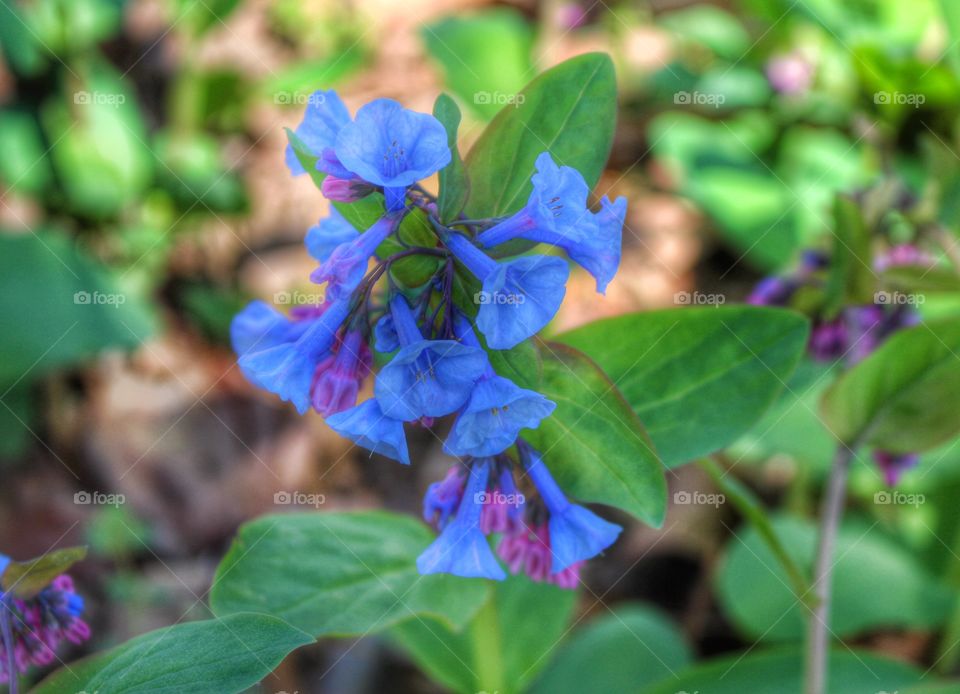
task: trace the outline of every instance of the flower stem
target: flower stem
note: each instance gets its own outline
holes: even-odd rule
[[[507,684],[504,675],[502,659],[502,648],[499,617],[497,613],[495,597],[491,597],[480,609],[471,623],[470,629],[473,648],[473,658],[478,690],[503,694],[507,691]]]
[[[9,694],[18,694],[19,677],[16,663],[15,650],[11,621],[11,608],[8,600],[5,595],[0,595],[0,635],[2,635],[3,646],[7,657],[8,685],[8,690]]]
[[[819,540],[813,578],[813,588],[816,601],[808,626],[805,694],[826,694],[827,666],[829,645],[828,626],[830,605],[834,547],[841,517],[843,512],[848,474],[855,447],[848,447],[842,444],[836,453],[821,508]]]

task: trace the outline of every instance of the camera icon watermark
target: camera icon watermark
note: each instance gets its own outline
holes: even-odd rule
[[[74,494],[73,500],[75,505],[113,506],[118,507],[126,503],[126,497],[122,494],[108,494],[97,491],[90,492],[86,491],[79,491]]]
[[[698,291],[690,292],[682,291],[674,294],[674,303],[678,305],[687,305],[708,306],[706,305],[719,306],[725,304],[726,298],[724,294],[714,293],[703,293]]]
[[[280,305],[303,306],[321,306],[324,302],[326,296],[322,293],[312,293],[296,291],[292,292],[284,291],[274,293],[273,300],[275,304]]]
[[[274,505],[281,505],[311,506],[318,508],[327,502],[324,494],[314,493],[306,493],[298,491],[279,491],[274,494]]]
[[[478,305],[485,305],[489,304],[500,305],[520,305],[525,303],[526,297],[524,294],[519,294],[500,292],[493,292],[479,291],[474,294],[474,303]]]
[[[517,107],[521,105],[525,102],[525,94],[516,93],[504,93],[497,91],[492,92],[484,91],[479,91],[474,93],[473,98],[474,103],[480,105],[492,104],[501,106],[510,105]]]
[[[120,106],[126,102],[126,96],[120,93],[116,93],[81,90],[73,93],[73,100],[76,105],[106,105],[116,107]]]
[[[673,496],[673,502],[677,505],[708,505],[717,508],[726,503],[726,498],[724,494],[718,493],[705,493],[697,491],[692,492],[686,491],[676,491]]]
[[[74,293],[72,302],[76,305],[106,305],[118,308],[126,302],[126,295],[121,293],[105,293],[97,291],[91,292],[81,290]]]
[[[919,93],[890,92],[884,91],[874,92],[874,103],[878,105],[909,105],[918,108],[926,102],[925,94]]]
[[[726,100],[725,95],[716,93],[707,93],[696,91],[692,92],[684,91],[675,92],[673,99],[675,105],[711,106],[717,109],[724,104]]]
[[[902,505],[918,507],[924,504],[926,500],[924,494],[916,493],[906,493],[894,490],[891,491],[885,490],[874,493],[874,503],[877,505]]]
[[[474,498],[474,503],[478,505],[502,505],[513,506],[519,508],[525,504],[525,496],[520,492],[506,494],[498,490],[493,491],[484,491],[475,493]]]
[[[883,291],[879,291],[874,294],[874,303],[880,305],[907,305],[918,306],[925,303],[925,295],[921,294],[904,293],[896,291],[892,292]]]

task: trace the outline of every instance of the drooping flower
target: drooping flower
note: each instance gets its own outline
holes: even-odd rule
[[[395,460],[406,465],[410,464],[408,449],[402,421],[395,419],[384,414],[378,402],[374,397],[352,408],[339,412],[328,417],[325,422],[341,435],[351,440],[357,445]]]
[[[466,402],[474,385],[486,368],[487,358],[481,349],[465,345],[453,340],[427,340],[423,338],[409,305],[403,295],[397,295],[390,301],[391,313],[401,348],[394,357],[379,373],[375,382],[375,395],[386,415],[405,421],[411,421],[426,417],[440,417],[454,412]]]
[[[514,481],[511,469],[507,466],[502,466],[496,482],[485,496],[483,508],[481,515],[481,529],[486,536],[495,533],[505,533],[512,527],[516,520],[522,516],[526,499],[518,490]]]
[[[397,229],[404,215],[403,211],[385,214],[364,233],[335,247],[327,258],[311,275],[311,280],[318,284],[326,283],[326,297],[330,300],[335,300],[352,292],[361,282],[365,274],[370,259],[375,253],[378,246],[392,233]]]
[[[541,524],[531,527],[521,522],[514,522],[497,546],[497,554],[507,565],[512,574],[524,573],[533,581],[551,583],[565,589],[574,589],[580,584],[580,572],[585,562],[579,561],[556,573],[551,571],[551,552],[549,530],[546,524]]]
[[[473,463],[456,515],[446,526],[438,537],[417,559],[418,570],[422,574],[447,573],[463,577],[481,577],[503,581],[506,575],[496,558],[480,526],[482,506],[482,496],[486,489],[491,466],[490,459],[477,459]]]
[[[253,383],[293,403],[302,415],[310,407],[312,386],[317,368],[329,355],[340,328],[349,313],[349,297],[325,305],[322,315],[307,322],[306,328],[296,339],[275,344],[263,349],[250,349],[240,353],[239,366],[248,379]]]
[[[294,132],[320,161],[317,168],[328,173],[342,173],[349,177],[349,173],[338,166],[333,150],[338,135],[344,126],[351,122],[349,112],[334,90],[318,90],[310,95],[303,119]],[[294,175],[300,175],[307,172],[300,163],[291,145],[288,145],[286,151],[286,164]]]
[[[558,573],[579,561],[590,559],[609,547],[616,539],[622,530],[620,526],[606,521],[587,509],[568,500],[550,474],[538,453],[525,444],[520,448],[525,467],[549,512],[549,541],[552,555],[551,572]]]
[[[335,354],[331,356],[317,369],[312,390],[312,402],[314,409],[325,417],[353,407],[356,403],[360,386],[370,371],[372,363],[372,356],[361,332],[353,330],[345,334]]]
[[[334,202],[351,203],[362,199],[374,192],[375,187],[358,177],[342,178],[328,174],[324,179],[321,185],[321,192],[324,197]]]
[[[915,466],[919,463],[919,455],[915,453],[897,454],[878,449],[873,451],[873,457],[875,462],[880,469],[884,476],[885,483],[889,486],[893,486],[897,484],[904,473]]]
[[[449,519],[455,512],[460,503],[464,490],[466,479],[460,464],[452,465],[443,480],[430,484],[423,500],[423,517],[426,522],[441,530],[445,527]]]
[[[258,300],[252,302],[233,318],[230,329],[232,346],[235,352],[241,356],[252,350],[262,350],[295,340],[301,336],[309,326],[309,320],[291,320],[264,302]]]
[[[588,232],[580,242],[565,247],[572,260],[582,266],[595,278],[597,291],[602,294],[615,275],[619,266],[621,254],[622,234],[625,219],[627,202],[622,196],[612,202],[605,195],[601,201],[601,209],[594,216],[595,228]]]
[[[305,239],[305,244],[308,252],[312,257],[321,262],[326,261],[337,247],[349,242],[354,241],[360,236],[360,232],[341,215],[335,208],[331,207],[330,214],[316,225],[308,229]]]
[[[353,122],[344,126],[337,135],[335,151],[338,159],[352,173],[370,183],[383,187],[388,210],[397,210],[403,207],[407,187],[435,173],[447,165],[451,158],[446,132],[442,124],[433,116],[405,109],[398,102],[388,99],[377,99],[360,108]]]
[[[480,305],[476,322],[491,348],[508,350],[542,329],[555,315],[564,297],[569,270],[567,263],[556,257],[533,255],[498,262],[492,259],[461,235],[451,233],[445,241],[451,252],[482,282],[482,290],[476,299]]]
[[[387,354],[395,351],[400,348],[399,338],[394,327],[393,319],[389,311],[386,311],[376,323],[374,327],[375,350],[383,354]]]

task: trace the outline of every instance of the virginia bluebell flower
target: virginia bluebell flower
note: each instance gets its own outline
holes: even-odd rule
[[[42,667],[51,664],[56,658],[56,651],[64,640],[78,645],[90,637],[90,628],[81,617],[84,609],[84,600],[75,591],[72,579],[64,574],[57,577],[34,597],[25,599],[16,598],[12,595],[0,593],[0,610],[5,611],[0,619],[7,622],[8,628],[0,643],[0,682],[8,683],[32,665]],[[10,563],[10,558],[0,554],[0,576]],[[9,672],[9,656],[11,649],[17,672]]]
[[[477,326],[485,336],[489,347],[496,349],[509,349],[536,333],[554,317],[564,297],[570,267],[560,258],[537,255],[526,256],[498,262],[493,260],[466,238],[457,234],[451,234],[444,240],[448,247],[456,256],[482,283],[482,290],[476,299],[480,305],[476,321]]]
[[[551,475],[539,454],[528,446],[522,446],[521,451],[526,469],[549,512],[549,541],[552,555],[551,572],[557,573],[580,561],[592,558],[613,544],[622,530],[620,526],[606,521],[584,507],[570,502],[563,493]]]
[[[261,350],[297,340],[309,326],[309,320],[291,320],[263,301],[257,300],[249,304],[232,319],[230,330],[232,347],[240,357],[252,350]]]
[[[354,330],[346,333],[342,339],[335,354],[330,356],[317,368],[311,396],[312,403],[315,410],[325,417],[353,407],[356,403],[360,385],[369,373],[372,363],[372,356],[361,332]]]
[[[326,423],[341,435],[351,440],[357,445],[395,460],[406,465],[410,464],[408,449],[402,421],[386,416],[375,398],[371,398],[357,406],[332,415],[326,419]]]
[[[897,484],[904,473],[915,466],[919,463],[919,457],[916,453],[898,454],[891,453],[887,451],[877,449],[873,451],[873,457],[875,462],[883,474],[885,482],[888,486],[893,486]]]
[[[360,236],[360,232],[341,215],[335,208],[331,207],[329,215],[307,231],[305,239],[305,245],[309,254],[315,259],[321,262],[326,261],[338,246],[355,240]]]
[[[392,233],[397,229],[404,215],[402,211],[385,214],[365,232],[356,237],[337,246],[328,257],[311,275],[311,280],[318,284],[326,283],[326,296],[330,301],[351,293],[359,285],[365,275],[370,258],[374,255],[378,246]]]
[[[570,257],[590,273],[595,278],[597,291],[602,294],[617,272],[621,256],[622,232],[625,219],[627,202],[625,197],[618,197],[613,203],[605,195],[601,201],[601,208],[593,217],[596,226],[586,234],[582,241],[564,247]]]
[[[490,459],[476,459],[473,463],[455,518],[449,522],[436,539],[417,559],[417,566],[420,574],[447,573],[465,577],[479,577],[502,580],[506,577],[480,527],[482,496],[485,492],[491,466]]]
[[[466,402],[476,381],[484,372],[487,362],[486,356],[481,349],[461,344],[453,340],[425,340],[403,295],[397,295],[390,301],[391,313],[401,348],[390,362],[380,371],[375,382],[375,394],[385,414],[400,420],[411,421],[425,417],[440,417],[454,412]]]
[[[389,311],[386,311],[376,323],[374,327],[375,350],[383,354],[388,354],[395,351],[400,348],[399,338],[394,327],[393,319]]]
[[[310,95],[303,119],[294,132],[314,155],[320,159],[317,168],[327,173],[342,174],[346,178],[350,178],[350,172],[337,165],[333,150],[338,134],[344,126],[351,122],[349,112],[334,90],[319,90]],[[288,145],[286,151],[286,164],[294,175],[306,173],[296,156],[292,146]]]
[[[395,101],[388,99],[378,99],[360,108],[353,122],[344,126],[337,135],[335,150],[338,159],[344,167],[367,182],[383,187],[388,211],[403,208],[406,188],[420,180],[430,176],[446,166],[451,158],[446,132],[442,124],[433,116],[408,110]]]
[[[525,506],[525,498],[518,490],[514,481],[511,468],[507,465],[502,465],[495,483],[487,494],[481,517],[481,530],[485,535],[508,532],[518,520],[522,517]]]
[[[550,415],[555,408],[555,404],[539,393],[519,387],[510,380],[496,374],[488,362],[484,373],[475,385],[468,401],[456,420],[444,446],[445,451],[456,456],[490,456],[501,452],[513,445],[521,429],[537,427],[542,419]],[[457,336],[464,344],[479,347],[479,343],[471,327],[461,314],[456,321],[455,327]]]
[[[342,178],[327,174],[321,185],[321,192],[324,197],[334,202],[351,203],[360,200],[374,192],[375,187],[358,177]]]
[[[294,340],[273,345],[264,349],[251,349],[242,353],[238,362],[242,371],[251,382],[293,403],[302,415],[309,407],[314,376],[318,366],[328,357],[341,326],[348,314],[350,301],[348,297],[328,304],[319,317],[308,321],[306,328],[301,335]],[[243,344],[248,340],[240,340]]]
[[[524,574],[534,581],[551,583],[565,589],[574,589],[580,584],[580,571],[586,562],[579,560],[556,574],[551,571],[551,554],[549,530],[545,523],[537,523],[531,526],[520,520],[511,523],[497,546],[497,554],[506,564],[511,574]]]
[[[423,500],[423,518],[429,524],[434,525],[437,529],[442,530],[459,505],[462,497],[466,479],[460,464],[452,465],[443,480],[430,484]]]

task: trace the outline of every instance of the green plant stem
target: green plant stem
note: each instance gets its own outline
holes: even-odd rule
[[[477,681],[478,689],[486,692],[503,694],[507,692],[503,669],[499,619],[496,609],[496,602],[492,597],[480,609],[471,623],[470,630],[473,649],[473,658]]]
[[[835,455],[821,509],[819,539],[813,578],[813,590],[816,601],[811,613],[808,629],[805,688],[806,694],[825,694],[827,681],[827,667],[829,644],[829,618],[834,547],[844,505],[848,475],[855,447],[848,447],[842,444]]]
[[[750,490],[726,473],[715,461],[708,459],[701,459],[698,464],[711,478],[714,483],[732,503],[743,516],[757,531],[786,572],[796,598],[806,602],[813,607],[810,597],[810,584],[804,573],[788,553],[773,528],[766,511]]]

